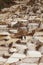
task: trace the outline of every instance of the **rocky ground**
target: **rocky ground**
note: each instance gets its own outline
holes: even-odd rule
[[[5,21],[6,22],[6,19],[12,19],[13,18],[14,19],[16,17],[16,18],[22,18],[23,17],[23,18],[26,18],[28,21],[30,16],[31,17],[32,16],[35,18],[35,17],[38,18],[39,20],[43,21],[43,1],[41,1],[39,0],[39,1],[37,0],[35,1],[35,0],[32,0],[32,1],[31,0],[21,0],[19,1],[19,0],[13,0],[13,3],[15,2],[16,4],[13,4],[12,6],[6,8],[6,7],[5,8],[4,7],[1,9],[1,11],[0,11],[0,21]],[[34,17],[34,16],[36,16]],[[7,5],[8,5],[8,4]],[[9,4],[10,5],[10,4]],[[32,19],[33,19],[33,18]]]

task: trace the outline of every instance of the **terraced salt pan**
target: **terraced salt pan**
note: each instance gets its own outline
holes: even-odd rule
[[[37,63],[39,60],[41,56],[41,53],[37,51],[28,51],[27,53],[27,57],[22,60],[23,62],[28,63]]]
[[[10,57],[15,58],[17,58],[22,59],[26,57],[24,54],[16,53],[12,53],[14,54]]]
[[[7,32],[0,32],[0,35],[11,35]]]
[[[19,45],[21,44],[14,44],[14,45],[19,51],[19,53],[23,53],[26,48],[27,50],[27,46],[25,45],[21,45],[23,44]]]
[[[35,63],[20,63],[22,64],[18,64],[21,65],[38,65]]]
[[[28,51],[27,54],[28,57],[41,57],[41,53],[38,51]]]
[[[9,64],[14,63],[19,61],[19,59],[15,58],[9,58],[6,63],[6,64],[9,63]]]
[[[3,62],[4,62],[8,59],[5,59],[2,57],[0,57],[0,63]]]

